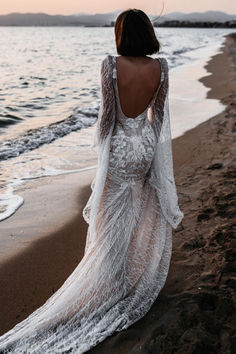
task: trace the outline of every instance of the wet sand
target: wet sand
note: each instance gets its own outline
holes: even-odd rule
[[[110,337],[89,352],[106,354],[125,353],[232,353],[231,339],[233,328],[231,321],[233,287],[235,283],[233,276],[233,216],[234,208],[233,179],[235,175],[232,162],[233,136],[235,132],[236,102],[235,95],[236,35],[228,37],[222,53],[215,55],[205,67],[212,75],[202,78],[201,82],[211,89],[208,93],[208,98],[216,98],[226,105],[225,111],[174,140],[173,145],[175,175],[181,209],[185,215],[183,222],[173,234],[173,251],[170,269],[166,284],[148,314],[127,330]],[[0,288],[4,290],[0,294],[0,334],[4,333],[26,317],[45,302],[63,283],[82,258],[84,250],[87,225],[80,214],[91,192],[90,185],[96,170],[91,170],[83,173],[47,178],[42,181],[35,181],[23,191],[25,202],[15,215],[1,223],[1,242],[7,249],[6,255],[0,253]],[[20,247],[22,251],[14,255],[15,249]]]
[[[234,186],[236,174],[236,168],[233,158],[233,153],[236,129],[235,125],[236,109],[236,34],[228,36],[223,52],[213,57],[205,67],[212,74],[201,79],[204,84],[211,89],[208,93],[208,98],[216,98],[226,105],[225,111],[186,133],[173,141],[174,162],[176,181],[180,204],[185,216],[177,230],[173,232],[173,249],[171,263],[167,280],[165,285],[156,301],[147,315],[126,330],[110,337],[93,349],[89,353],[110,354],[128,354],[146,353],[151,354],[187,353],[202,354],[219,353],[224,354],[233,353],[233,317],[235,277],[235,215],[235,199]]]

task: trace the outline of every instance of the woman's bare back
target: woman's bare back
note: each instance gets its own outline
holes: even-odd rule
[[[150,57],[137,57],[119,56],[116,61],[117,81],[120,103],[122,110],[126,117],[134,118],[141,114],[147,107],[159,85],[161,73],[160,62]]]

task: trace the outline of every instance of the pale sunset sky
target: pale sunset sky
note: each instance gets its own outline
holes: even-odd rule
[[[216,10],[225,12],[231,14],[236,14],[236,0],[230,0],[171,0],[119,0],[115,1],[107,0],[95,0],[91,1],[85,0],[0,0],[0,14],[6,14],[12,12],[42,12],[50,14],[60,14],[69,15],[82,12],[91,13],[91,14],[109,12],[119,10],[124,10],[128,8],[138,8],[149,14],[158,15],[160,14],[162,7],[162,2],[164,2],[164,8],[163,15],[175,11],[183,12],[187,13],[195,11],[200,12],[211,10]]]

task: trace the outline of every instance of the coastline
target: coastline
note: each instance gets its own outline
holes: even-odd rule
[[[110,337],[88,352],[92,354],[157,353],[167,354],[172,353],[215,353],[224,354],[233,352],[233,339],[234,328],[232,314],[234,303],[234,296],[235,276],[233,263],[235,256],[234,222],[233,218],[235,214],[235,194],[232,189],[235,177],[235,167],[233,163],[233,144],[235,140],[236,94],[236,32],[227,36],[222,48],[222,52],[213,56],[205,66],[210,75],[200,79],[210,90],[207,94],[207,98],[218,98],[225,106],[225,110],[212,118],[173,140],[173,154],[175,175],[180,205],[184,213],[184,219],[177,229],[173,233],[173,246],[171,263],[166,283],[159,296],[146,316],[141,319],[126,330]]]
[[[212,219],[216,212],[199,212],[210,208],[209,200],[213,198],[214,191],[206,193],[206,178],[210,187],[219,179],[230,179],[230,174],[226,177],[217,174],[228,174],[230,153],[224,151],[228,143],[228,122],[226,118],[230,119],[230,109],[235,111],[235,106],[230,106],[233,100],[233,72],[229,72],[227,63],[231,60],[228,54],[231,38],[227,35],[227,42],[223,53],[218,54],[212,58],[206,67],[208,71],[215,73],[200,80],[211,89],[208,94],[209,98],[218,98],[227,106],[225,111],[181,136],[173,141],[174,164],[177,187],[181,206],[184,210],[185,216],[182,224],[173,234],[173,255],[169,274],[166,285],[149,313],[126,331],[112,336],[90,352],[105,353],[137,353],[146,348],[157,345],[165,345],[154,339],[163,336],[163,328],[167,325],[166,316],[169,312],[169,319],[173,325],[177,326],[176,301],[185,300],[187,305],[192,298],[190,289],[192,285],[196,286],[199,277],[192,279],[193,270],[200,269],[200,260],[207,256],[203,250],[203,242],[195,236],[205,232],[208,236],[222,224],[221,215],[217,220],[217,228]],[[25,203],[18,212],[9,219],[3,222],[7,234],[7,227],[13,229],[14,219],[22,220],[24,237],[20,233],[22,248],[22,253],[3,262],[0,267],[0,285],[4,292],[0,297],[2,312],[0,322],[0,329],[2,334],[29,315],[33,311],[45,302],[56,289],[60,287],[79,262],[83,255],[87,226],[81,215],[82,208],[85,204],[90,193],[90,183],[96,171],[86,171],[86,173],[54,177],[53,181],[49,177],[44,179],[44,183],[33,182],[35,187],[32,192],[30,188],[25,192]],[[45,229],[46,225],[42,219],[38,220],[37,215],[48,215],[49,210],[45,209],[43,213],[35,214],[43,208],[55,208],[56,212],[55,217],[51,222],[51,229]],[[40,197],[37,204],[38,209],[31,210],[29,201],[32,196],[34,192],[34,198]],[[13,233],[12,242],[12,248],[17,240],[17,235],[22,230],[16,222],[16,228]],[[217,163],[222,163],[223,157],[229,162],[218,168],[208,168]],[[166,330],[165,337],[177,331],[173,326]],[[199,193],[207,194],[208,200],[202,198],[199,204]],[[57,205],[48,206],[48,199],[57,201]],[[29,215],[33,217],[25,229],[25,222]],[[55,185],[56,179],[61,185],[58,196],[58,189]],[[186,342],[191,346],[191,332]],[[41,224],[40,230],[36,227],[35,223]],[[225,70],[219,74],[219,66]],[[69,219],[68,223],[64,224],[65,217]],[[47,194],[53,192],[54,199]],[[190,257],[191,261],[186,260],[183,256]],[[32,231],[35,237],[32,244]],[[196,187],[202,188],[201,193]],[[205,274],[207,278],[212,279],[209,275]],[[226,183],[225,188],[231,188]],[[184,285],[182,279],[183,275],[185,280]],[[71,209],[67,210],[67,203]],[[227,220],[223,219],[224,225]],[[164,347],[163,353],[167,352]],[[63,202],[67,197],[67,202]]]
[[[16,193],[20,186],[21,194],[24,189],[23,185],[31,180],[48,176],[53,176],[78,172],[96,163],[96,155],[90,148],[88,143],[92,140],[92,134],[95,127],[91,126],[90,128],[82,129],[73,133],[68,134],[61,139],[58,147],[57,139],[49,144],[43,144],[37,148],[37,140],[40,135],[39,130],[34,131],[37,137],[33,136],[30,139],[37,149],[35,151],[38,161],[38,169],[35,165],[35,158],[34,152],[26,151],[13,159],[13,161],[7,159],[2,161],[3,173],[2,177],[3,183],[0,198],[0,222],[7,218],[12,216],[24,203],[24,198],[20,195]],[[187,59],[185,64],[175,66],[170,68],[170,111],[172,139],[182,135],[187,131],[195,127],[204,121],[209,120],[209,111],[213,116],[221,112],[225,107],[216,99],[207,100],[206,95],[208,88],[202,84],[199,79],[208,74],[204,67],[209,58],[218,53],[220,49],[219,38],[216,43],[186,52]],[[10,130],[10,134],[20,134],[23,122],[19,125],[15,126],[15,133]],[[11,164],[22,167],[20,173],[14,176],[14,168]],[[68,145],[72,146],[73,152],[68,150]],[[225,36],[222,36],[220,41],[222,45]],[[52,160],[52,155],[57,156],[56,160]],[[0,153],[5,154],[3,149]],[[52,170],[50,165],[54,165]],[[12,147],[14,151],[14,142]],[[80,141],[79,145],[76,143]],[[32,153],[34,156],[32,160]]]
[[[183,135],[186,132],[198,126],[202,123],[209,120],[212,117],[222,112],[225,107],[220,100],[214,98],[208,99],[206,93],[210,90],[201,82],[201,78],[209,74],[206,67],[207,62],[214,56],[220,52],[222,46],[217,45],[213,46],[212,45],[206,48],[199,48],[198,50],[190,51],[188,55],[190,61],[183,66],[178,66],[170,70],[170,90],[169,94],[170,100],[169,99],[172,139],[172,140]],[[209,118],[209,111],[211,116]]]

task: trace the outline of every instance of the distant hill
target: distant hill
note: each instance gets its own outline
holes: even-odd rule
[[[118,15],[123,10],[118,10],[118,11],[106,13],[91,14],[81,13],[68,16],[62,15],[50,15],[43,13],[12,13],[5,15],[0,15],[0,26],[93,26],[97,27],[104,26],[108,26],[114,23]],[[231,15],[218,11],[209,11],[200,13],[198,12],[189,13],[173,12],[166,15],[162,16],[155,22],[157,26],[164,22],[169,21],[211,22],[219,22],[236,21],[236,15]],[[153,19],[157,17],[156,15],[149,15],[150,19]]]
[[[167,21],[179,21],[200,22],[221,22],[223,23],[229,21],[236,21],[236,15],[232,15],[219,11],[207,11],[205,12],[181,13],[182,12],[173,12],[167,15],[163,16],[157,20],[157,24],[160,23]]]
[[[115,20],[118,14],[121,10],[109,13],[101,14],[80,14],[67,16],[63,15],[50,15],[43,13],[12,13],[5,15],[0,15],[0,26],[99,26],[110,25],[111,22]]]
[[[77,17],[78,21],[83,24],[85,25],[102,26],[106,25],[110,25],[111,22],[115,20],[120,12],[122,12],[122,10],[117,10],[117,11],[106,13],[101,13],[90,15],[92,14],[78,14]]]

